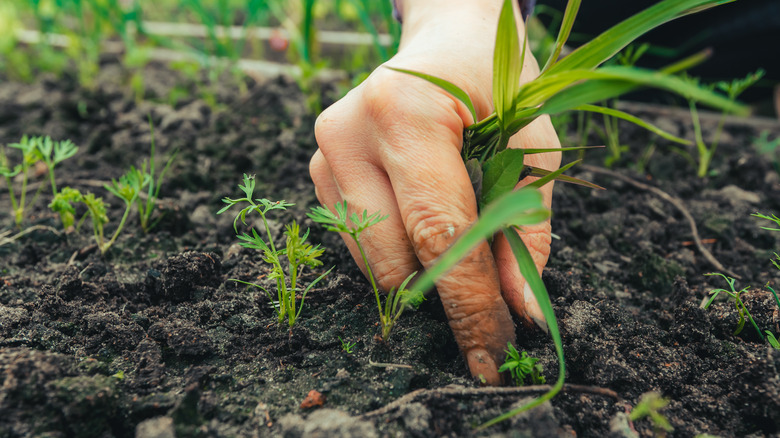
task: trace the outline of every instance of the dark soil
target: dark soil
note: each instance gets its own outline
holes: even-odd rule
[[[161,192],[164,218],[150,234],[142,234],[135,214],[115,246],[104,257],[95,249],[87,226],[68,235],[58,230],[58,218],[45,207],[51,197],[44,192],[30,209],[25,226],[44,226],[0,248],[0,437],[341,436],[653,436],[654,424],[648,419],[629,422],[627,414],[646,392],[659,392],[670,401],[661,411],[675,429],[669,436],[780,436],[780,353],[761,341],[750,323],[735,337],[739,317],[732,301],[718,300],[706,311],[700,305],[711,289],[727,286],[721,278],[703,276],[715,270],[692,243],[691,227],[673,206],[656,195],[600,173],[577,170],[573,174],[607,187],[603,192],[559,183],[554,200],[553,254],[544,275],[559,321],[565,346],[568,382],[589,388],[570,387],[550,403],[485,431],[475,433],[473,426],[528,400],[529,393],[481,390],[469,375],[436,297],[403,316],[389,342],[377,341],[378,320],[371,290],[338,238],[311,224],[303,213],[315,203],[307,162],[316,147],[312,131],[314,116],[306,112],[302,95],[292,81],[282,78],[236,86],[210,87],[216,106],[196,97],[204,90],[160,66],[147,67],[147,99],[136,103],[121,84],[122,70],[108,63],[93,90],[80,89],[69,80],[41,79],[34,84],[0,83],[0,143],[14,143],[24,134],[69,138],[82,148],[77,155],[57,168],[59,184],[97,193],[110,203],[108,231],[112,232],[124,208],[101,185],[148,157],[151,119],[160,156],[181,151]],[[679,197],[695,219],[706,246],[723,265],[740,276],[737,287],[752,286],[742,297],[759,327],[778,333],[778,310],[765,284],[779,285],[780,273],[768,260],[780,246],[780,233],[763,230],[752,212],[780,213],[780,180],[771,160],[756,154],[753,141],[761,129],[754,124],[728,125],[709,177],[698,179],[691,164],[643,131],[622,125],[622,138],[631,148],[615,171]],[[254,251],[237,246],[231,216],[216,216],[222,196],[235,196],[242,173],[256,174],[259,195],[297,203],[287,212],[271,217],[275,230],[294,218],[312,229],[312,240],[326,245],[325,266],[337,268],[308,295],[299,323],[291,330],[280,328],[265,293],[228,280],[263,281],[269,270]],[[549,336],[518,329],[519,348],[540,359],[548,382],[556,380],[557,362]],[[642,116],[677,134],[693,138],[688,121],[648,113]],[[651,141],[659,144],[644,173],[637,172],[635,164]],[[193,95],[170,106],[166,98],[175,85]],[[408,393],[423,389],[404,404],[372,413]],[[2,230],[16,232],[10,214],[1,215]],[[11,211],[8,193],[0,192],[0,211]],[[602,164],[605,151],[587,155],[590,164]],[[339,339],[356,343],[352,353],[345,352]],[[34,179],[33,190],[45,182],[43,173]],[[312,408],[300,408],[307,396],[314,399]]]

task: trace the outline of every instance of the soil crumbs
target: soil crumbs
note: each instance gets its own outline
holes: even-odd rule
[[[544,274],[562,331],[569,387],[551,402],[483,431],[473,427],[527,401],[539,391],[481,388],[469,376],[438,300],[431,297],[419,311],[405,313],[388,343],[377,340],[378,321],[370,287],[350,259],[343,243],[306,219],[305,210],[316,203],[308,173],[308,159],[316,148],[312,130],[314,117],[305,110],[304,99],[293,82],[284,78],[209,87],[216,104],[195,96],[168,103],[173,86],[201,96],[204,90],[158,65],[148,66],[146,100],[137,103],[123,91],[120,68],[107,64],[92,91],[79,88],[70,80],[40,79],[32,84],[0,82],[0,143],[13,143],[24,134],[74,140],[81,152],[57,168],[59,184],[97,193],[110,203],[110,232],[124,209],[101,186],[148,156],[152,120],[159,155],[180,151],[161,192],[164,217],[152,232],[143,235],[134,216],[115,246],[102,257],[85,230],[68,234],[58,231],[58,218],[45,207],[51,200],[45,189],[29,211],[27,224],[41,227],[0,248],[0,437],[347,436],[362,437],[401,436],[624,437],[647,436],[780,436],[780,352],[763,343],[749,321],[736,337],[739,315],[732,301],[718,300],[706,311],[700,306],[710,290],[727,286],[721,278],[702,275],[715,270],[692,243],[691,226],[674,206],[652,193],[584,167],[573,174],[606,187],[601,191],[558,183],[554,201],[552,257]],[[772,160],[758,154],[752,144],[759,130],[753,125],[728,125],[709,177],[699,180],[688,162],[642,130],[621,124],[621,137],[632,148],[615,167],[618,172],[678,197],[694,217],[706,246],[722,264],[740,276],[736,287],[753,286],[741,296],[760,328],[778,333],[778,310],[765,284],[777,285],[780,273],[767,261],[780,246],[780,234],[762,229],[750,212],[780,212],[780,181]],[[258,196],[295,202],[295,208],[271,218],[275,231],[293,219],[311,229],[311,239],[327,247],[325,268],[337,267],[307,298],[297,326],[280,328],[266,293],[229,279],[268,283],[269,269],[253,251],[237,245],[231,216],[215,216],[223,196],[234,196],[242,173],[256,174]],[[518,329],[519,348],[540,359],[548,383],[556,380],[557,358],[547,334]],[[650,391],[670,400],[660,411],[674,429],[667,432],[648,418],[630,421],[627,413]],[[677,135],[693,137],[689,122],[651,113],[642,116]],[[647,146],[655,142],[657,150],[638,173]],[[3,214],[2,229],[16,232],[11,216]],[[604,151],[585,157],[592,165],[603,163]],[[6,191],[0,197],[0,211],[12,211]],[[44,175],[36,175],[32,190],[45,183]],[[343,342],[356,343],[349,353]]]

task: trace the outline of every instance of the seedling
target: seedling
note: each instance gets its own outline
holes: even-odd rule
[[[328,231],[348,234],[355,243],[360,253],[376,299],[379,314],[383,340],[387,341],[396,322],[404,311],[405,306],[403,300],[408,291],[407,286],[410,280],[415,276],[416,272],[407,277],[398,288],[392,288],[383,303],[372,271],[359,237],[365,229],[386,219],[389,216],[381,216],[380,211],[369,215],[365,209],[361,215],[354,213],[348,217],[347,201],[335,205],[336,214],[322,206],[314,207],[308,215],[313,221],[324,225]]]
[[[341,344],[341,346],[342,350],[348,354],[352,354],[354,346],[355,347],[357,343],[358,342],[351,342],[343,340],[340,336],[338,338]]]
[[[149,162],[144,161],[139,170],[132,166],[129,172],[135,175],[129,180],[137,185],[133,188],[140,193],[146,186],[147,190],[147,196],[145,201],[138,197],[136,203],[138,209],[140,225],[146,234],[159,223],[163,216],[161,215],[154,220],[151,219],[159,196],[160,189],[166,173],[177,156],[178,151],[173,152],[163,168],[158,175],[155,175],[155,149],[154,128],[150,118],[149,123],[151,134],[151,149]]]
[[[729,286],[730,290],[721,289],[717,289],[710,291],[711,298],[701,307],[706,310],[718,296],[721,292],[725,293],[735,300],[735,306],[739,316],[737,327],[733,334],[736,336],[741,333],[747,320],[749,320],[761,339],[764,340],[764,335],[754,320],[741,298],[742,293],[749,289],[749,285],[738,291],[735,288],[735,279],[727,276],[721,273],[710,273],[704,275],[719,275],[724,278]]]
[[[499,229],[506,236],[523,275],[542,309],[555,344],[559,360],[559,377],[550,391],[529,403],[483,424],[480,428],[484,428],[536,406],[553,397],[563,387],[565,368],[560,335],[548,296],[527,248],[513,229],[521,225],[511,214],[501,222],[489,217],[488,212],[498,211],[528,217],[536,204],[528,197],[527,209],[516,209],[504,203],[521,177],[532,176],[542,178],[517,193],[526,196],[525,191],[534,189],[554,179],[595,186],[583,181],[561,175],[572,163],[556,171],[531,167],[524,164],[524,154],[580,150],[584,148],[558,148],[506,149],[511,136],[540,116],[576,110],[605,114],[630,121],[675,141],[686,142],[630,114],[592,104],[613,99],[642,85],[651,86],[686,95],[710,105],[746,114],[747,109],[728,98],[671,75],[681,64],[676,64],[665,71],[652,71],[630,66],[600,66],[642,34],[680,16],[719,4],[719,0],[664,0],[615,26],[560,60],[559,55],[569,36],[581,0],[569,0],[553,51],[536,79],[521,85],[520,80],[527,37],[520,46],[511,0],[505,0],[500,14],[493,60],[493,101],[496,112],[479,121],[470,96],[452,83],[425,73],[389,67],[394,70],[421,78],[441,88],[463,103],[476,123],[464,128],[462,157],[471,177],[481,216],[468,238],[488,239]],[[453,254],[449,263],[439,262],[440,268],[427,270],[413,286],[408,300],[415,300],[433,284],[433,280],[446,271],[473,247],[461,242],[467,240],[465,235],[447,252]],[[550,214],[542,207],[543,215],[527,225],[543,220]],[[456,247],[465,252],[454,257]],[[492,206],[500,202],[503,210]]]
[[[667,432],[671,432],[675,429],[671,425],[668,420],[660,411],[669,404],[669,400],[662,397],[659,393],[654,392],[650,392],[642,395],[638,404],[634,407],[629,415],[630,421],[637,421],[644,418],[649,418],[653,425],[654,431],[654,436],[660,437],[665,436]]]
[[[706,177],[713,157],[718,146],[725,122],[726,111],[723,111],[719,121],[712,141],[709,146],[704,142],[700,122],[696,105],[697,99],[691,96],[685,96],[689,99],[689,104],[694,130],[699,162],[697,174],[700,178]],[[737,97],[763,77],[765,72],[759,68],[756,72],[749,74],[743,79],[735,79],[730,82],[723,81],[717,83],[712,86],[725,92],[731,102],[736,102]],[[688,79],[694,84],[698,87],[698,80],[694,79]]]
[[[770,140],[768,131],[764,129],[754,141],[754,145],[759,153],[771,161],[776,171],[780,174],[780,136]]]
[[[101,254],[105,254],[115,242],[123,229],[131,209],[140,193],[135,189],[137,182],[133,180],[137,175],[129,171],[118,180],[113,180],[111,185],[105,184],[104,188],[125,203],[125,210],[118,226],[109,240],[105,241],[104,225],[109,222],[105,204],[101,198],[96,196],[92,193],[83,194],[77,189],[66,187],[56,194],[49,206],[55,212],[59,213],[66,229],[74,225],[75,203],[83,203],[87,209],[87,213],[79,220],[78,229],[88,215],[91,219],[95,241]]]
[[[499,372],[509,371],[510,375],[515,386],[525,386],[527,377],[529,380],[528,384],[535,385],[547,383],[542,373],[543,369],[541,365],[537,363],[540,360],[537,358],[529,357],[527,352],[523,351],[521,355],[512,344],[508,342],[506,351],[507,355],[504,364],[499,368]]]
[[[234,229],[242,247],[259,250],[265,262],[271,265],[271,272],[268,277],[276,283],[276,296],[266,288],[258,284],[235,279],[233,281],[259,288],[267,294],[277,314],[279,324],[282,325],[286,319],[290,329],[294,326],[302,310],[305,298],[309,291],[334,268],[329,269],[318,277],[302,290],[299,281],[306,267],[315,268],[323,264],[318,258],[325,252],[319,245],[314,246],[306,242],[309,233],[308,229],[301,237],[299,225],[294,221],[285,227],[286,244],[284,248],[277,249],[267,218],[267,213],[276,210],[284,210],[294,204],[283,201],[271,201],[265,198],[253,199],[255,184],[254,176],[243,175],[243,185],[239,184],[239,188],[246,197],[234,199],[226,197],[222,201],[227,204],[216,214],[221,214],[237,204],[248,204],[239,211],[234,220]],[[266,239],[262,238],[253,227],[251,236],[245,232],[239,235],[237,229],[239,220],[246,226],[246,215],[254,211],[261,216],[265,231]],[[287,270],[283,265],[282,258],[287,258]],[[301,291],[300,303],[296,296]]]

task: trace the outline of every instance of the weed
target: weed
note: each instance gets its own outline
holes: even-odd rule
[[[688,100],[693,124],[698,155],[698,167],[697,174],[701,179],[707,175],[712,159],[718,146],[725,122],[726,111],[723,111],[719,121],[712,141],[709,146],[704,142],[697,107],[696,108],[697,99],[691,96],[686,95]],[[743,79],[735,79],[729,82],[723,81],[710,86],[726,92],[730,102],[736,102],[737,97],[741,94],[748,88],[762,78],[765,72],[759,68],[756,72],[749,74]],[[698,79],[688,78],[691,83],[698,85]]]
[[[654,436],[660,437],[665,436],[667,432],[671,432],[675,429],[671,425],[668,420],[660,411],[669,404],[669,400],[664,398],[658,392],[650,392],[642,395],[639,402],[632,410],[628,417],[632,421],[637,421],[644,418],[649,418],[653,425],[654,431]]]
[[[579,150],[583,147],[569,148],[507,149],[509,138],[541,115],[552,115],[572,110],[600,113],[630,121],[674,141],[686,142],[632,115],[592,103],[608,101],[641,86],[650,86],[686,95],[713,106],[744,113],[747,109],[728,98],[672,75],[684,67],[685,63],[677,63],[662,71],[653,71],[625,65],[600,66],[642,34],[681,15],[716,5],[718,0],[664,0],[611,28],[562,59],[558,58],[568,38],[580,4],[580,0],[570,0],[565,10],[557,40],[550,56],[536,79],[521,85],[520,78],[527,36],[521,47],[510,0],[505,0],[500,14],[493,60],[493,93],[494,113],[481,120],[477,119],[475,108],[468,94],[450,82],[424,73],[389,67],[394,70],[421,78],[441,88],[463,103],[477,123],[464,128],[462,157],[471,178],[480,211],[480,220],[441,257],[437,268],[427,270],[413,285],[409,299],[411,303],[433,284],[433,279],[442,274],[472,248],[467,242],[479,243],[501,229],[510,244],[521,272],[528,283],[542,310],[555,345],[559,361],[559,376],[551,390],[529,403],[491,420],[479,427],[485,428],[538,405],[555,396],[563,387],[565,368],[561,338],[547,292],[527,248],[515,231],[518,226],[541,222],[550,214],[541,205],[541,196],[534,190],[555,179],[595,186],[561,174],[577,162],[573,162],[555,171],[524,166],[524,154]],[[523,176],[541,177],[536,182],[514,193],[510,193]],[[527,202],[520,207],[508,203],[515,195]],[[500,215],[504,221],[495,221]]]
[[[352,354],[354,346],[355,347],[357,343],[358,342],[351,342],[343,340],[340,336],[338,338],[341,344],[341,346],[342,350],[348,354]]]
[[[528,384],[533,385],[543,384],[547,382],[542,374],[543,370],[542,366],[536,362],[540,360],[537,358],[529,357],[527,352],[523,351],[521,355],[512,344],[508,342],[506,351],[507,355],[504,364],[499,368],[499,372],[509,371],[511,377],[515,386],[522,386],[526,384],[526,379],[529,378]]]
[[[231,280],[259,288],[267,294],[277,313],[279,325],[283,324],[286,319],[290,329],[294,326],[301,312],[305,298],[309,291],[334,268],[329,269],[318,277],[302,290],[299,281],[306,267],[315,268],[323,264],[318,259],[325,250],[318,245],[314,246],[306,242],[309,233],[308,229],[301,237],[299,225],[294,221],[285,227],[286,244],[284,248],[277,249],[266,215],[269,211],[282,210],[294,205],[285,201],[271,201],[267,199],[253,199],[255,184],[254,176],[243,175],[243,185],[239,184],[239,188],[246,197],[234,199],[226,197],[222,201],[228,204],[216,213],[221,214],[237,204],[249,204],[239,211],[234,220],[234,229],[242,246],[262,252],[264,261],[272,266],[268,278],[276,283],[277,293],[275,297],[267,288],[257,284],[235,279]],[[246,215],[254,211],[261,216],[267,240],[264,240],[253,227],[252,234],[243,233],[239,235],[237,228],[239,219],[246,226]],[[282,257],[287,259],[287,270],[282,263]],[[300,303],[297,302],[297,295],[301,291]]]
[[[145,202],[139,196],[136,200],[139,216],[140,224],[144,232],[147,233],[156,226],[163,216],[158,216],[156,220],[152,220],[152,216],[159,196],[160,189],[166,173],[177,156],[178,150],[172,154],[159,174],[155,176],[155,167],[156,163],[155,154],[155,147],[154,128],[150,118],[149,123],[151,134],[151,143],[150,160],[142,162],[140,170],[131,165],[130,173],[135,175],[129,180],[135,184],[135,190],[140,193],[146,186],[147,190],[147,194]]]
[[[361,233],[367,228],[380,222],[389,216],[381,216],[381,212],[376,212],[370,215],[364,210],[361,216],[356,213],[349,216],[347,202],[335,204],[335,213],[322,206],[313,207],[311,212],[307,214],[313,221],[324,225],[328,231],[348,234],[355,243],[360,253],[377,302],[383,339],[387,341],[395,324],[405,309],[404,297],[408,292],[407,286],[410,280],[415,276],[416,272],[407,277],[398,288],[391,289],[383,303],[372,271],[364,250],[359,239]]]

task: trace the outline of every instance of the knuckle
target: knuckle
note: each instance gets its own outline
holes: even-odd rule
[[[424,266],[431,263],[440,255],[449,248],[457,236],[467,228],[468,222],[455,220],[450,216],[424,209],[412,211],[407,217],[406,224],[409,231],[409,236],[419,259]]]
[[[322,185],[328,177],[330,172],[329,173],[328,165],[324,157],[320,151],[317,151],[312,157],[309,164],[309,172],[313,182],[315,186]]]

